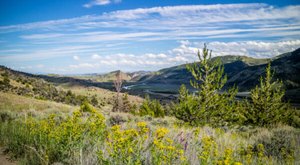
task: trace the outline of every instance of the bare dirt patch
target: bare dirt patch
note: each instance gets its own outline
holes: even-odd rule
[[[17,163],[9,158],[9,156],[4,153],[4,149],[0,147],[0,165],[17,165]]]

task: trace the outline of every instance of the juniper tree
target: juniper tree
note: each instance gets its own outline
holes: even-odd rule
[[[283,89],[283,83],[277,80],[273,82],[273,77],[274,73],[271,70],[271,64],[269,63],[266,68],[265,73],[265,77],[260,77],[260,84],[255,87],[255,89],[251,90],[251,103],[250,108],[247,112],[247,119],[248,117],[247,123],[256,125],[261,126],[266,126],[277,123],[281,122],[286,123],[291,119],[291,113],[289,110],[289,104],[283,102],[282,99],[285,93]]]

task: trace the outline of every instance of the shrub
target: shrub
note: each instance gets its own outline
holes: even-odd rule
[[[83,101],[83,102],[80,107],[80,111],[83,112],[94,112],[95,110],[93,106],[88,103],[88,101]]]
[[[165,115],[164,109],[161,104],[160,104],[158,100],[150,100],[149,96],[146,96],[146,97],[141,106],[139,112],[140,115],[143,116],[148,115],[154,117],[164,117]]]
[[[295,153],[296,147],[295,149],[296,144],[296,140],[297,138],[295,130],[293,128],[286,126],[279,126],[278,128],[272,129],[271,133],[266,133],[259,136],[255,137],[255,141],[254,145],[257,151],[258,144],[262,144],[264,146],[265,150],[267,156],[271,156],[276,157],[280,160],[284,160],[293,158]]]
[[[46,118],[40,120],[29,117],[24,121],[11,121],[14,123],[6,123],[3,127],[1,122],[1,132],[5,130],[5,133],[1,134],[1,141],[6,142],[6,146],[8,146],[8,151],[14,153],[16,157],[22,157],[26,156],[26,164],[51,164],[55,162],[61,162],[69,164],[79,164],[75,162],[71,163],[72,160],[76,160],[78,155],[82,152],[84,153],[87,146],[93,146],[97,142],[104,140],[106,127],[103,115],[98,113],[95,111],[87,112],[89,113],[88,117],[83,116],[85,115],[79,110],[73,113],[73,115],[64,120],[62,120],[53,114]],[[82,154],[80,158],[81,160],[83,155]]]
[[[126,118],[127,117],[121,114],[114,114],[116,115],[111,115],[111,118],[110,116],[109,121],[110,125],[119,125],[123,123],[128,121],[128,119]]]

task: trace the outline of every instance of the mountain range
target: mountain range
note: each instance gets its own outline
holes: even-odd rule
[[[124,91],[125,91],[131,94],[140,95],[144,95],[146,94],[153,95],[161,99],[168,97],[172,98],[176,95],[181,84],[185,84],[192,92],[194,90],[190,85],[190,81],[193,77],[186,68],[186,66],[191,64],[184,64],[181,65],[163,69],[154,72],[144,71],[140,71],[128,73],[120,71],[116,71],[105,74],[89,74],[68,76],[54,75],[38,75],[27,73],[10,70],[12,72],[25,75],[30,77],[41,78],[49,82],[51,82],[57,85],[75,85],[94,86],[113,90],[112,83],[115,77],[116,73],[120,72],[123,80],[124,80]],[[270,62],[272,69],[274,72],[274,78],[280,80],[284,83],[287,98],[292,102],[300,103],[300,48],[291,52],[285,53],[269,59],[260,59],[244,56],[237,56],[231,55],[214,57],[212,60],[220,59],[224,65],[224,71],[227,76],[228,80],[224,87],[225,90],[233,86],[237,86],[240,92],[248,92],[256,86],[259,82],[260,77],[263,76],[268,62]],[[6,68],[2,66],[1,68]]]

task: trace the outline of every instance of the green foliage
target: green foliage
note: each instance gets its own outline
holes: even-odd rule
[[[195,62],[194,63],[190,65],[186,65],[187,69],[190,71],[193,76],[195,80],[191,80],[191,84],[194,88],[199,89],[199,96],[201,96],[203,100],[204,99],[208,100],[215,95],[217,90],[221,90],[227,80],[227,77],[223,75],[224,71],[224,66],[222,65],[220,60],[216,60],[212,61],[211,59],[211,55],[212,51],[209,51],[206,47],[206,45],[204,45],[203,51],[202,55],[199,51],[197,55],[199,60],[199,63]]]
[[[1,82],[0,80],[0,86],[1,90],[7,91],[11,86],[10,83],[9,75],[8,72],[5,72],[0,75],[4,78],[3,79]]]
[[[211,60],[211,51],[208,50],[204,44],[203,52],[201,55],[199,51],[198,52],[199,63],[195,62],[195,63],[191,65],[187,65],[187,69],[191,72],[195,80],[191,80],[191,85],[198,90],[195,96],[190,95],[185,86],[181,86],[179,93],[179,102],[175,109],[175,113],[177,118],[182,120],[188,122],[193,125],[202,125],[209,124],[215,126],[225,125],[232,124],[237,124],[241,123],[244,118],[240,108],[234,108],[238,104],[235,100],[235,96],[237,92],[237,88],[233,88],[227,91],[221,93],[221,90],[227,80],[226,76],[224,76],[224,68],[220,61],[221,60]]]
[[[164,109],[158,100],[150,100],[149,96],[146,96],[146,97],[141,106],[139,111],[139,115],[143,116],[148,115],[154,117],[163,117],[165,116],[165,112]]]
[[[283,123],[290,123],[292,114],[287,103],[285,103],[282,101],[285,91],[282,89],[283,83],[277,80],[272,82],[273,76],[270,63],[269,63],[266,69],[266,73],[265,77],[260,77],[260,85],[255,88],[256,89],[251,90],[251,104],[248,108],[246,112],[247,119],[246,123],[261,126],[269,126],[280,122]]]
[[[118,165],[125,164],[142,164],[146,165],[155,164],[207,164],[238,165],[245,164],[249,165],[278,164],[297,164],[300,158],[296,156],[299,152],[299,131],[291,127],[278,125],[276,128],[258,128],[244,132],[240,132],[234,129],[226,131],[220,128],[200,127],[179,127],[176,125],[166,124],[165,127],[154,125],[148,122],[139,122],[142,118],[134,117],[139,120],[128,120],[120,125],[116,125],[109,127],[105,125],[105,118],[100,114],[95,111],[89,112],[84,112],[77,110],[70,116],[64,117],[55,115],[51,115],[41,119],[41,116],[33,117],[24,116],[8,120],[0,121],[0,143],[7,151],[25,164],[114,164]],[[126,113],[116,114],[125,117]]]
[[[179,94],[179,102],[178,104],[174,106],[174,114],[177,118],[182,120],[186,122],[190,122],[192,124],[196,124],[197,120],[196,119],[197,113],[196,109],[198,108],[198,103],[195,97],[189,94],[187,89],[186,89],[185,85],[183,85],[180,87]]]
[[[75,111],[72,116],[69,116],[63,120],[54,114],[51,115],[44,119],[38,119],[31,117],[26,117],[25,121],[21,120],[1,123],[1,134],[0,138],[1,142],[5,142],[7,146],[8,151],[14,153],[16,157],[26,157],[26,161],[25,164],[52,164],[56,162],[61,162],[64,164],[73,164],[69,161],[75,161],[79,163],[83,158],[83,153],[85,153],[88,146],[94,146],[96,141],[99,142],[104,141],[106,125],[104,116],[93,110],[86,118],[83,112],[79,111]]]
[[[7,72],[6,72],[2,75],[3,77],[3,83],[4,85],[9,86],[10,85],[10,81],[9,76]]]
[[[125,112],[131,112],[132,106],[128,98],[128,94],[126,93],[125,93],[122,98],[122,105],[123,103],[122,107],[122,111]]]
[[[95,110],[93,106],[88,103],[88,101],[84,101],[81,105],[80,107],[80,111],[83,112],[94,112]]]

